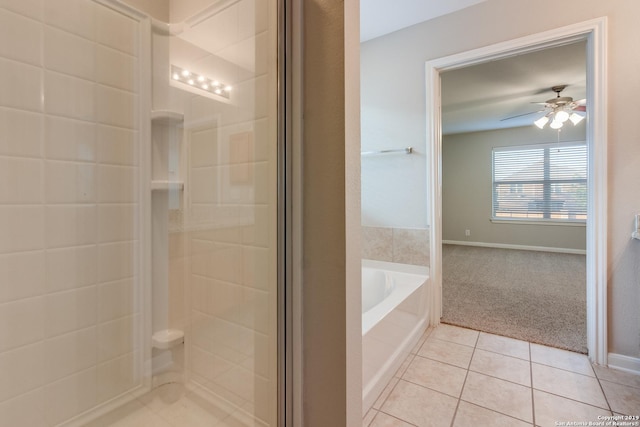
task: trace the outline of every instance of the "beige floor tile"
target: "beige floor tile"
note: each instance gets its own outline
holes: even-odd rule
[[[176,425],[194,427],[208,427],[215,426],[231,414],[190,393],[189,398],[185,397],[161,410],[158,414],[170,423]]]
[[[457,403],[457,399],[412,383],[401,380],[391,394],[383,406],[382,411],[404,421],[419,427],[449,427],[453,418]]]
[[[625,415],[631,415],[635,416],[640,415],[640,388],[631,387],[626,385],[618,384],[602,380],[601,384],[607,399],[613,411]]]
[[[610,411],[544,392],[538,390],[534,390],[534,399],[535,417],[536,425],[543,427],[553,427],[557,426],[556,422],[562,422],[573,421],[578,422],[582,421],[587,422],[594,422],[599,421],[597,416],[604,416],[611,415]]]
[[[484,333],[480,333],[476,347],[480,349],[518,358],[526,360],[529,360],[529,343],[525,341],[522,341],[507,337]]]
[[[374,418],[378,413],[378,411],[374,409],[370,409],[364,417],[363,420],[362,426],[365,427],[369,427]]]
[[[385,387],[380,395],[376,400],[373,405],[373,409],[379,410],[384,402],[387,398],[399,380],[400,379],[393,377]]]
[[[140,402],[134,401],[120,407],[92,422],[86,424],[86,427],[171,427],[171,424],[154,413],[148,408],[143,405]]]
[[[437,361],[424,358],[420,356],[416,356],[403,376],[404,380],[444,393],[456,398],[460,396],[467,372],[467,370]]]
[[[425,331],[421,336],[410,352],[412,354],[416,354],[429,336],[432,330],[431,328]]]
[[[532,422],[532,408],[531,389],[527,387],[474,372],[469,371],[462,395],[462,400],[475,404],[482,407],[514,417],[527,422]]]
[[[475,350],[470,366],[470,370],[520,384],[529,387],[531,386],[531,371],[530,362],[525,360],[513,357],[478,349]]]
[[[531,361],[533,362],[571,371],[585,375],[595,376],[592,366],[587,356],[579,353],[559,349],[531,343]]]
[[[597,379],[595,378],[543,365],[532,363],[532,376],[533,386],[535,389],[558,395],[584,403],[602,408],[609,409]]]
[[[414,354],[409,354],[411,355],[407,356],[402,364],[398,369],[394,375],[394,377],[401,378],[404,373],[415,356]]]
[[[433,338],[428,338],[418,353],[418,355],[429,359],[436,360],[463,368],[468,368],[474,349],[471,347]]]
[[[595,371],[596,375],[599,379],[607,381],[634,387],[640,388],[640,375],[635,374],[617,369],[604,367],[595,365],[593,367]]]
[[[476,344],[479,332],[455,326],[445,324],[441,324],[434,328],[429,337],[464,345],[474,347]]]
[[[412,425],[405,422],[399,419],[386,414],[382,412],[378,412],[372,423],[371,422],[370,427],[412,427]]]
[[[178,401],[186,395],[186,390],[183,384],[175,383],[170,383],[158,387],[138,398],[139,401],[154,412],[157,412]]]
[[[453,427],[485,426],[489,427],[530,427],[531,424],[490,410],[467,402],[461,401],[457,410]]]

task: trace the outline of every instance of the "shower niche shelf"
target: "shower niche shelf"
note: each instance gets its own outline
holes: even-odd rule
[[[184,191],[184,182],[182,181],[157,180],[151,180],[151,191]]]
[[[168,124],[182,124],[184,120],[184,115],[178,112],[167,110],[155,110],[151,112],[151,118],[152,122],[164,122]]]

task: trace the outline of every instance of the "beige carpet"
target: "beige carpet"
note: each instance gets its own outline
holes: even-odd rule
[[[460,326],[583,353],[587,353],[586,328],[586,263],[584,255],[580,255],[449,245],[443,245],[443,322]]]

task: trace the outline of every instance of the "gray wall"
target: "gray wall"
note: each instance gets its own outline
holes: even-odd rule
[[[463,241],[586,250],[586,226],[543,225],[491,223],[492,183],[492,148],[503,146],[526,145],[541,143],[548,143],[558,141],[556,131],[541,130],[533,126],[526,127],[449,135],[443,136],[442,162],[443,192],[443,240]],[[583,120],[576,128],[569,124],[563,127],[560,141],[585,141],[585,126]],[[471,235],[467,237],[464,233],[467,229],[471,231]]]
[[[375,124],[377,132],[388,137],[390,141],[408,141],[424,154],[426,129],[425,108],[425,61],[431,60],[601,17],[608,16],[607,45],[608,137],[608,251],[608,335],[610,352],[640,358],[640,242],[630,240],[634,215],[640,209],[640,154],[640,125],[637,98],[640,94],[640,62],[637,55],[640,30],[636,20],[640,14],[640,2],[633,0],[568,0],[560,2],[549,0],[488,0],[469,8],[363,43],[361,49],[362,92],[372,94],[363,96],[363,138],[367,133],[367,123]],[[425,194],[428,186],[419,171],[410,191]],[[367,120],[376,113],[375,120]],[[397,191],[400,186],[389,186]]]

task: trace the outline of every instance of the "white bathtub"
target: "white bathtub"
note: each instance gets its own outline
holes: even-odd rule
[[[417,342],[421,334],[427,326],[428,312],[427,300],[429,293],[428,268],[410,265],[368,260],[362,260],[362,300],[363,312],[362,316],[363,392],[363,406],[364,414],[369,409]]]

